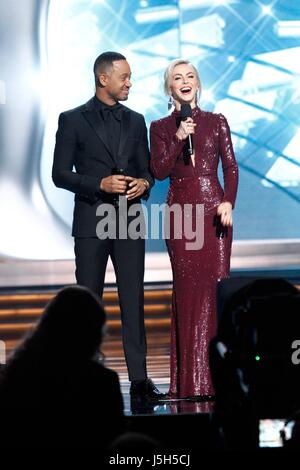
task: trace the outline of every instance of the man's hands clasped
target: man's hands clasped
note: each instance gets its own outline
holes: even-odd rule
[[[105,192],[110,193],[114,193],[126,195],[127,199],[130,200],[134,199],[143,195],[145,191],[149,188],[149,184],[147,180],[140,178],[134,178],[129,176],[119,175],[112,175],[102,179],[100,185],[100,189]]]

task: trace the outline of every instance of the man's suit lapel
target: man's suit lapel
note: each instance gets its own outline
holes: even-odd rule
[[[87,102],[83,111],[84,116],[104,145],[106,149],[114,163],[116,163],[107,141],[107,132],[105,128],[105,125],[94,105],[93,98]]]

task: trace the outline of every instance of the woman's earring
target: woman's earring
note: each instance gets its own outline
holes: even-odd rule
[[[170,97],[168,103],[168,110],[170,110],[172,108],[173,104],[173,100],[171,96]]]

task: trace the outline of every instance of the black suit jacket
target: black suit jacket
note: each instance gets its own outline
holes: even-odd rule
[[[100,190],[101,179],[110,175],[114,167],[123,168],[127,175],[146,179],[152,188],[154,181],[149,170],[149,151],[146,127],[144,117],[124,106],[122,115],[120,141],[117,158],[113,157],[108,141],[104,122],[94,104],[94,97],[86,103],[86,104],[60,114],[55,146],[52,176],[55,185],[75,193],[75,202],[72,235],[76,237],[96,237],[96,226],[99,219],[95,216],[98,204],[112,202],[114,196]],[[143,195],[145,199],[149,196],[149,191]]]

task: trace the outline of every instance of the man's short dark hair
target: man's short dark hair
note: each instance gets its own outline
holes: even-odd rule
[[[98,77],[99,73],[101,73],[105,72],[113,66],[113,62],[115,61],[126,60],[125,56],[119,53],[111,51],[108,51],[103,53],[99,55],[95,61],[93,71],[94,71],[95,83],[96,87],[102,85],[100,85]]]

